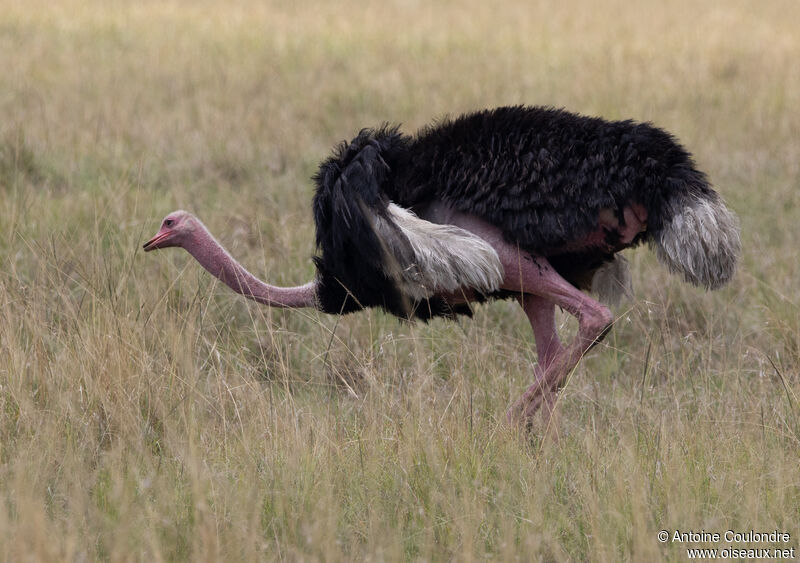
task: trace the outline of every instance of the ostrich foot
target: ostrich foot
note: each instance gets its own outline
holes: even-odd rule
[[[514,425],[531,421],[542,406],[546,406],[544,410],[545,425],[549,425],[556,403],[556,393],[564,386],[573,370],[585,353],[607,335],[613,323],[613,317],[607,308],[600,306],[579,317],[579,333],[567,349],[557,346],[554,354],[545,354],[546,368],[538,366],[534,369],[535,380],[507,412],[507,420]],[[535,333],[540,325],[532,321]],[[547,341],[554,342],[552,337]]]

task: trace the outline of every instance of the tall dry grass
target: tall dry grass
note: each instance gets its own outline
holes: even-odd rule
[[[0,12],[0,553],[5,560],[519,560],[686,560],[685,546],[657,542],[658,530],[786,530],[796,547],[800,518],[800,318],[797,295],[800,188],[800,19],[794,2],[589,2],[333,3],[93,2],[3,1]],[[632,253],[637,300],[622,309],[612,335],[583,361],[560,398],[554,441],[542,433],[521,437],[503,424],[503,411],[530,381],[535,354],[527,321],[509,302],[480,306],[471,322],[407,325],[376,311],[338,319],[314,313],[266,310],[229,294],[180,252],[144,256],[139,249],[166,212],[178,207],[193,209],[248,267],[277,284],[296,284],[312,277],[311,174],[333,144],[382,121],[402,122],[409,132],[442,114],[512,103],[549,104],[613,118],[651,120],[679,135],[741,218],[745,251],[739,275],[727,290],[706,295],[667,276],[644,248]]]

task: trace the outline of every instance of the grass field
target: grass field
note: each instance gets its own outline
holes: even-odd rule
[[[800,12],[795,1],[555,2],[309,2],[290,8],[283,3],[1,1],[0,8],[0,558],[10,561],[351,560],[508,560],[685,561],[686,548],[729,544],[659,543],[659,530],[786,531],[792,539],[782,547],[800,547],[800,275]],[[553,432],[522,436],[504,424],[504,411],[531,381],[535,350],[527,321],[519,308],[504,302],[478,306],[474,320],[408,325],[375,310],[338,319],[313,312],[267,310],[226,291],[182,251],[142,254],[141,245],[175,207],[193,210],[248,268],[275,284],[301,284],[313,276],[312,173],[331,146],[367,126],[400,121],[409,132],[438,117],[488,106],[522,103],[562,106],[585,114],[653,121],[681,138],[741,220],[744,254],[736,280],[722,291],[706,294],[667,274],[645,247],[631,252],[636,300],[620,308],[614,332],[581,363],[560,398]],[[565,332],[575,328],[562,314]]]

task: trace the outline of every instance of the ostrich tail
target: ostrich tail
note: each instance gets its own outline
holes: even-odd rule
[[[739,222],[737,216],[727,208],[719,195],[706,184],[674,193],[660,208],[660,224],[652,233],[651,243],[654,247],[659,260],[673,272],[681,274],[687,282],[713,290],[722,287],[733,277],[741,250]],[[701,176],[698,180],[706,182]]]

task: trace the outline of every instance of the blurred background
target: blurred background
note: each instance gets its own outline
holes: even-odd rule
[[[328,2],[1,1],[0,15],[0,355],[0,553],[8,560],[230,559],[406,559],[685,560],[681,547],[657,543],[660,529],[783,529],[797,538],[800,509],[798,249],[800,230],[800,17],[797,1],[686,1]],[[251,271],[277,285],[303,283],[313,276],[312,176],[332,147],[367,127],[396,122],[408,133],[447,115],[507,104],[548,105],[612,119],[648,120],[678,136],[741,220],[744,253],[737,279],[721,292],[706,294],[668,276],[644,247],[631,253],[636,300],[619,308],[613,334],[583,361],[562,395],[551,441],[542,427],[523,438],[503,424],[505,410],[531,381],[535,350],[527,320],[509,303],[481,305],[472,321],[407,325],[376,311],[336,319],[315,313],[266,310],[228,293],[180,251],[144,255],[139,249],[171,209],[189,208]],[[564,315],[558,320],[566,334],[575,329]]]

